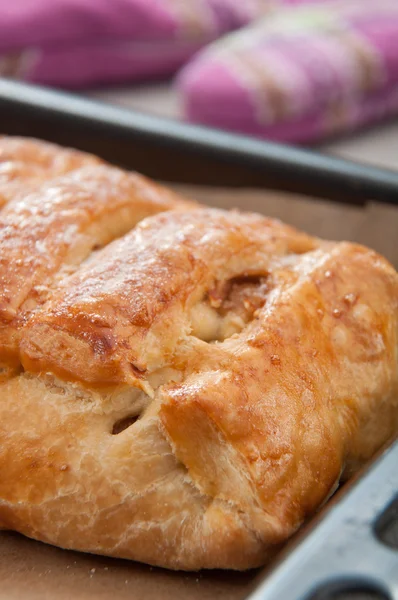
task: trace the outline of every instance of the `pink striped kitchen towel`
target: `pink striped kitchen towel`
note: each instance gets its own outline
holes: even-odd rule
[[[12,2],[0,2],[0,74],[45,84],[68,87],[80,87],[100,83],[131,81],[147,78],[161,78],[173,73],[200,48],[225,33],[249,23],[260,16],[276,10],[279,6],[311,1],[307,0],[16,0]]]
[[[302,143],[312,141],[398,113],[398,0],[337,0],[322,5],[300,7],[283,10],[235,33],[228,35],[197,54],[182,71],[177,82],[182,96],[186,117],[195,122],[275,140]]]

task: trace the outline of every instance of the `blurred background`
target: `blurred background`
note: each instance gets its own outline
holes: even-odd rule
[[[13,3],[0,2],[0,76],[73,91],[77,93],[146,112],[242,133],[259,138],[318,148],[362,162],[398,169],[398,0],[19,0]]]

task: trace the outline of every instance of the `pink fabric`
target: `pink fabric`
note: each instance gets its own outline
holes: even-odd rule
[[[198,54],[182,71],[178,80],[187,118],[196,122],[276,140],[294,142],[308,142],[398,113],[398,2],[394,0],[348,0],[333,2],[321,6],[299,7],[267,19],[217,42]]]
[[[0,3],[0,74],[49,85],[72,88],[79,88],[102,83],[113,83],[166,77],[175,72],[191,58],[178,79],[187,118],[196,122],[282,141],[308,142],[398,113],[398,0],[15,0]]]
[[[201,47],[225,33],[240,27],[282,5],[296,1],[306,2],[315,0],[15,0],[0,3],[0,73],[35,82],[68,87],[79,87],[97,83],[113,82],[166,76],[173,73]]]

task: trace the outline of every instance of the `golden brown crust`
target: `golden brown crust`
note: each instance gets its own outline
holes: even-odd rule
[[[186,466],[201,491],[225,499],[238,496],[235,490],[240,489],[239,504],[241,510],[251,512],[256,519],[258,506],[280,520],[282,540],[322,503],[345,469],[351,472],[366,460],[398,429],[397,371],[397,319],[398,287],[397,276],[390,267],[374,253],[350,244],[339,244],[328,254],[316,251],[313,257],[306,257],[297,269],[297,280],[283,290],[283,284],[275,297],[266,304],[258,320],[252,322],[237,340],[228,339],[220,346],[228,355],[228,370],[223,371],[213,358],[212,370],[206,378],[195,373],[186,378],[183,385],[171,386],[162,393],[161,418],[177,456]],[[256,491],[256,504],[232,473],[225,477],[225,464],[219,461],[225,446],[233,447],[241,459],[241,469]],[[365,423],[373,423],[372,431],[364,436]],[[206,439],[198,453],[197,438]],[[307,259],[312,263],[308,271]]]
[[[398,275],[382,256],[355,244],[323,242],[262,216],[200,208],[194,210],[172,198],[174,211],[148,217],[132,231],[90,256],[82,265],[76,229],[61,254],[59,240],[74,222],[93,240],[91,215],[99,215],[102,246],[131,227],[109,236],[101,219],[112,221],[112,208],[100,200],[107,186],[92,184],[95,191],[83,219],[81,198],[75,190],[60,221],[49,221],[38,237],[50,244],[52,258],[34,261],[35,269],[22,271],[31,291],[33,278],[51,271],[47,303],[37,301],[23,328],[17,329],[16,353],[26,371],[1,383],[0,426],[0,525],[62,547],[129,558],[176,569],[225,568],[244,569],[262,564],[331,494],[340,478],[355,472],[398,428]],[[3,280],[9,277],[11,287],[15,257],[33,252],[23,235],[14,235],[16,254],[1,266]],[[65,264],[76,270],[53,283]],[[150,183],[140,179],[141,192],[155,193]],[[117,212],[124,194],[116,193],[111,207]],[[102,166],[91,171],[93,182],[101,179]],[[13,328],[13,319],[4,322],[5,333]],[[15,283],[13,298],[22,293]],[[80,259],[66,259],[69,252]],[[22,303],[15,302],[20,316]]]
[[[239,276],[249,277],[253,273],[267,277],[270,265],[287,255],[292,247],[301,251],[312,249],[314,243],[310,238],[274,221],[259,216],[210,210],[174,214],[170,212],[142,222],[134,231],[107,247],[73,276],[66,279],[52,298],[50,304],[31,321],[21,346],[24,366],[31,371],[49,370],[61,376],[92,384],[133,383],[146,377],[146,373],[173,363],[176,346],[181,338],[189,334],[191,327],[191,311],[217,283],[229,281]]]
[[[143,218],[160,211],[189,205],[168,191],[133,173],[129,174],[106,165],[97,165],[82,168],[44,184],[34,193],[22,195],[10,202],[0,215],[0,244],[1,250],[0,275],[0,359],[4,365],[19,365],[18,347],[19,332],[39,306],[43,304],[65,275],[72,271],[93,252],[128,231]]]
[[[63,174],[86,165],[93,165],[102,162],[97,157],[71,149],[63,149],[53,144],[37,140],[24,138],[0,136],[0,207],[19,196],[38,188],[41,184],[49,179]]]

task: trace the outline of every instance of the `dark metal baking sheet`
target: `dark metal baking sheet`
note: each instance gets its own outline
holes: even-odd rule
[[[264,580],[253,594],[249,596],[249,600],[398,600],[398,441],[382,453],[378,458],[343,489],[325,507],[318,519],[313,519],[307,529],[300,532],[296,542],[290,545],[288,552],[281,556],[271,572],[267,572]]]
[[[82,98],[74,95],[7,80],[0,78],[0,130],[4,133],[19,135],[31,135],[96,153],[109,160],[159,179],[189,183],[229,186],[262,187],[296,192],[346,202],[362,202],[369,199],[398,204],[398,173],[327,156],[320,153],[286,146],[152,116]]]

